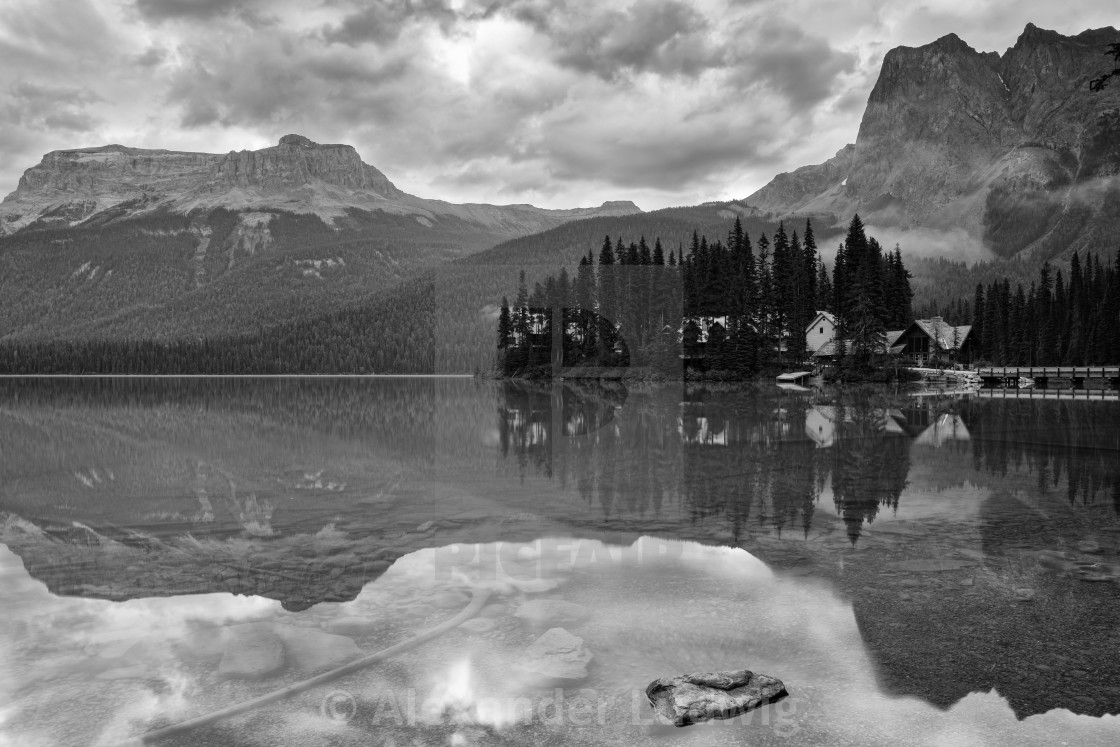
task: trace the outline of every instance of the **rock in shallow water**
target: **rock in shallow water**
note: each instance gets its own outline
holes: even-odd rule
[[[747,670],[696,673],[655,680],[646,687],[646,696],[660,720],[681,727],[717,718],[721,719],[730,718],[769,702],[777,701],[787,695],[785,686],[779,679]]]
[[[359,658],[364,654],[350,637],[325,633],[317,630],[278,625],[275,628],[276,633],[283,642],[288,661],[293,668],[305,672],[317,671],[337,667]]]
[[[222,658],[219,667],[219,675],[230,678],[257,679],[272,675],[284,666],[284,648],[280,639],[269,625],[261,624],[245,624],[228,629]]]
[[[529,646],[524,652],[523,658],[518,664],[521,670],[527,674],[540,686],[558,686],[577,682],[587,677],[587,666],[594,656],[585,648],[583,639],[570,633],[562,628],[556,627],[548,630]]]

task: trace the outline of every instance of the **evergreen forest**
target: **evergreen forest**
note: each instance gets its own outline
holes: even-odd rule
[[[680,375],[682,364],[726,378],[751,376],[785,366],[805,364],[807,355],[805,332],[819,310],[833,313],[837,322],[845,366],[867,368],[883,355],[887,330],[904,328],[912,321],[910,277],[898,247],[885,252],[876,239],[868,237],[858,215],[853,217],[830,272],[821,260],[811,221],[806,221],[802,234],[780,224],[771,237],[761,232],[753,242],[737,218],[727,236],[711,240],[694,232],[690,245],[666,249],[658,237],[651,246],[644,237],[628,244],[605,236],[597,254],[589,249],[572,275],[565,268],[528,288],[523,274],[512,305],[504,297],[497,328],[497,370],[501,375],[546,376],[556,353],[565,367],[643,367],[664,375]],[[562,350],[552,350],[552,326],[562,323]]]

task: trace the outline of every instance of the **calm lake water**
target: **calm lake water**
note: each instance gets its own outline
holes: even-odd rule
[[[536,386],[458,379],[216,380],[4,380],[0,389],[0,746],[111,745],[260,696],[402,642],[458,616],[476,598],[485,604],[468,622],[378,663],[280,701],[155,741],[167,745],[733,745],[1115,745],[1120,737],[1120,403],[915,397],[882,390],[792,393],[767,386]],[[732,720],[678,729],[656,725],[642,692],[658,676],[744,668],[782,678],[790,697]],[[551,652],[537,639],[557,626],[568,632]]]

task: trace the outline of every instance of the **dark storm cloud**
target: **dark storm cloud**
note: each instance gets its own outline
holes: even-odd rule
[[[477,21],[503,16],[528,25],[552,43],[548,52],[558,64],[580,72],[592,73],[610,81],[625,72],[695,75],[708,68],[724,65],[729,51],[705,37],[710,28],[709,20],[687,3],[676,0],[639,0],[619,9],[584,0],[500,0],[470,4],[456,11],[444,0],[377,0],[363,4],[339,23],[325,28],[322,36],[329,42],[355,45],[371,42],[384,45],[397,39],[404,28],[413,23],[436,22],[446,34],[460,31]]]
[[[426,21],[436,21],[443,25],[451,24],[458,17],[444,0],[374,0],[362,3],[359,9],[344,17],[340,23],[327,27],[324,31],[324,38],[331,43],[341,43],[354,46],[369,42],[383,44],[397,40],[406,25]]]
[[[116,40],[115,29],[110,28],[95,7],[85,0],[43,0],[36,3],[13,4],[0,13],[0,79],[12,80],[11,76],[17,75],[25,68],[33,68],[40,76],[56,70],[62,77],[71,77],[82,72],[84,66],[111,61]]]
[[[554,176],[561,179],[601,179],[620,187],[650,187],[671,190],[706,179],[758,156],[752,145],[731,137],[712,141],[690,143],[682,147],[671,147],[663,151],[655,158],[647,147],[618,149],[580,148],[578,144],[566,143],[560,144],[552,150],[552,155],[558,158]]]
[[[710,184],[747,164],[769,164],[786,144],[808,132],[813,108],[828,94],[837,77],[853,67],[854,58],[791,23],[698,10],[678,0],[641,0],[611,7],[586,0],[502,0],[488,5],[468,4],[455,11],[443,0],[362,4],[331,0],[328,7],[340,12],[337,23],[245,36],[233,25],[211,26],[211,33],[180,45],[165,101],[178,110],[180,126],[195,130],[238,127],[289,131],[311,128],[363,146],[353,133],[365,133],[363,155],[389,171],[423,159],[476,166],[449,174],[458,184],[487,173],[497,192],[547,191],[588,180],[617,187],[677,190],[699,183]],[[462,42],[473,45],[468,61],[440,55]],[[490,50],[473,36],[500,30],[500,46]]]
[[[705,17],[686,3],[675,0],[638,0],[624,9],[615,9],[596,4],[589,5],[576,2],[543,2],[539,0],[514,0],[502,6],[501,12],[531,26],[554,43],[554,61],[564,66],[611,80],[626,72],[648,72],[694,76],[708,68],[724,66],[727,51],[705,37],[711,25]]]
[[[167,104],[180,110],[179,125],[190,129],[211,126],[279,127],[281,123],[328,121],[331,126],[350,125],[392,116],[395,112],[404,110],[405,95],[399,91],[400,84],[408,79],[410,54],[403,52],[373,56],[344,48],[340,51],[325,49],[310,36],[277,34],[253,38],[233,47],[220,40],[206,40],[178,49],[185,62],[172,74],[165,98]],[[386,96],[386,88],[394,94]]]
[[[847,113],[861,113],[866,105],[869,90],[861,89],[863,88],[849,91],[837,99],[834,106],[837,111]]]
[[[100,97],[89,90],[50,86],[25,81],[16,84],[0,95],[0,122],[8,126],[74,132],[84,132],[92,130],[98,123],[98,119],[86,111],[87,105],[100,101]]]
[[[593,179],[626,188],[647,187],[666,190],[676,190],[690,184],[710,181],[748,162],[760,163],[773,159],[761,150],[773,135],[756,130],[755,137],[737,128],[722,127],[713,119],[696,126],[697,135],[685,138],[681,130],[672,130],[658,137],[656,133],[649,133],[640,141],[624,143],[573,137],[561,127],[549,135],[545,146],[554,178],[566,180]]]
[[[259,19],[259,0],[135,0],[135,8],[146,21],[157,24],[167,20],[183,19],[193,21],[210,19],[221,16],[235,16],[248,20]]]
[[[152,68],[161,64],[167,59],[168,55],[167,50],[156,46],[151,46],[142,53],[134,56],[133,59],[134,64],[142,68]]]
[[[749,46],[742,48],[738,62],[737,84],[743,89],[762,84],[787,100],[796,111],[808,110],[835,93],[835,81],[842,74],[854,71],[856,62],[855,55],[834,49],[825,38],[808,34],[797,25],[780,19],[770,19],[751,30]]]

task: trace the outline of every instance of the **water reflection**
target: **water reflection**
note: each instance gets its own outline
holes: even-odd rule
[[[752,549],[776,567],[833,578],[854,600],[856,615],[888,692],[917,695],[946,709],[973,692],[999,691],[1020,719],[1056,707],[1092,714],[1115,713],[1120,707],[1120,662],[1097,655],[1103,642],[1117,640],[1112,620],[1120,603],[1120,526],[1116,498],[1120,475],[1120,410],[1100,403],[893,399],[882,397],[797,395],[687,388],[680,401],[642,410],[642,430],[634,430],[623,413],[616,428],[599,434],[589,457],[575,438],[556,448],[550,466],[561,481],[580,475],[581,492],[607,521],[636,520],[652,509],[640,499],[619,501],[619,494],[645,496],[651,483],[659,506],[678,504],[689,524],[715,521],[712,539]],[[616,455],[653,449],[653,458],[631,458],[621,467]],[[628,404],[636,406],[659,393],[631,392]],[[836,537],[843,536],[856,554],[844,553]]]
[[[676,561],[640,570],[573,568],[558,585],[512,583],[505,606],[538,595],[582,600],[618,626],[596,644],[591,676],[616,696],[645,675],[741,665],[727,660],[757,638],[746,665],[793,679],[821,710],[802,724],[807,743],[899,741],[908,719],[943,742],[1040,742],[1071,728],[1082,743],[1116,728],[1111,719],[1080,720],[1120,711],[1120,662],[1113,655],[1120,572],[1120,405],[1104,402],[908,399],[879,392],[799,393],[752,387],[490,383],[474,381],[0,381],[0,539],[16,556],[6,555],[3,631],[0,724],[20,744],[33,744],[39,718],[66,699],[114,714],[121,735],[164,708],[184,715],[225,699],[213,656],[182,665],[177,645],[156,636],[148,647],[118,652],[121,612],[133,616],[139,638],[266,622],[282,643],[318,639],[293,627],[353,639],[366,652],[450,615],[466,597],[462,578],[433,591],[407,569],[440,548],[579,537],[591,548],[630,548],[640,536],[668,538],[690,549]],[[520,652],[530,641],[515,619],[501,636],[497,627],[449,640],[446,653],[401,658],[376,676],[432,689],[442,680],[449,709],[473,713],[481,732],[462,732],[480,743],[507,738],[464,693],[485,686],[487,660],[500,682],[513,660],[477,648],[505,644]],[[364,743],[374,725],[366,721],[327,732],[315,701],[277,724],[311,743]],[[847,717],[833,691],[865,693],[873,707]],[[41,743],[83,744],[77,724],[64,733],[44,728]],[[828,646],[815,641],[814,618],[845,632]],[[609,728],[584,732],[587,742],[630,740]],[[141,716],[120,716],[124,702],[155,704]],[[228,743],[252,743],[245,729],[224,733]],[[726,561],[746,577],[724,578],[715,571]],[[878,715],[882,733],[858,734]],[[98,701],[90,685],[112,683]]]
[[[695,518],[720,515],[732,523],[734,539],[751,516],[779,531],[792,525],[810,531],[814,509],[822,492],[829,494],[853,544],[883,508],[897,512],[916,458],[924,476],[942,489],[966,484],[988,486],[1016,471],[1035,475],[1040,492],[1064,485],[1070,501],[1086,505],[1109,501],[1120,515],[1120,433],[1114,426],[1120,411],[1111,403],[1043,402],[890,398],[838,394],[831,396],[764,393],[688,386],[682,391],[650,389],[631,392],[625,412],[610,429],[580,429],[569,413],[598,408],[615,416],[619,409],[599,389],[566,387],[550,392],[522,385],[507,388],[498,414],[502,427],[502,454],[537,466],[543,475],[580,484],[581,493],[607,517],[617,509],[643,513],[652,484],[658,496],[680,498]],[[619,507],[616,495],[637,495]],[[610,388],[614,401],[627,397]],[[971,455],[971,465],[961,462],[964,454]]]
[[[1095,719],[1058,710],[1017,723],[1000,693],[967,695],[947,713],[918,698],[887,698],[850,602],[826,580],[783,577],[743,550],[645,538],[626,546],[558,537],[512,546],[502,543],[436,548],[407,555],[351,602],[323,607],[314,617],[294,616],[272,603],[228,597],[137,600],[125,604],[54,597],[24,575],[0,549],[0,579],[24,601],[7,619],[35,621],[21,631],[3,627],[5,709],[0,731],[18,745],[117,744],[162,724],[175,723],[270,691],[340,661],[330,648],[345,637],[353,651],[375,651],[448,614],[471,592],[485,586],[491,595],[480,624],[449,632],[418,652],[350,676],[322,692],[192,730],[167,744],[368,744],[371,735],[387,744],[643,744],[786,744],[791,737],[799,744],[1052,744],[1073,738],[1080,744],[1112,744],[1118,727],[1115,718]],[[781,676],[793,697],[740,719],[687,729],[658,729],[640,699],[645,683],[668,672],[725,668],[730,662]],[[539,686],[526,668],[526,651],[542,631],[518,615],[528,601],[559,598],[590,611],[588,618],[562,623],[591,657],[584,677],[557,688]],[[285,653],[279,670],[238,678],[221,675],[232,646],[263,645],[272,639]],[[58,709],[62,702],[81,703],[81,708]]]

